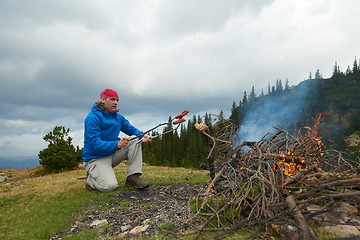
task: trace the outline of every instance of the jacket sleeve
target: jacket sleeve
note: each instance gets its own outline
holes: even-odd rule
[[[118,150],[117,145],[118,140],[119,142],[119,138],[113,141],[106,141],[102,140],[101,136],[101,132],[100,125],[101,127],[100,119],[95,115],[91,116],[93,117],[86,118],[85,123],[85,141],[87,141],[88,142],[90,147],[96,152],[108,153],[112,154],[113,152]]]
[[[143,133],[143,132],[131,125],[129,121],[125,118],[123,116],[121,126],[121,131],[128,135],[129,136],[135,135],[139,135]]]

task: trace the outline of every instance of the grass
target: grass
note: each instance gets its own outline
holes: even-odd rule
[[[27,175],[21,170],[17,171],[6,181],[0,184],[0,239],[48,239],[50,235],[56,232],[63,232],[72,223],[76,220],[75,213],[87,204],[95,201],[101,202],[103,207],[106,208],[106,203],[114,200],[108,196],[125,192],[129,188],[125,188],[122,183],[126,176],[127,166],[119,166],[114,169],[119,182],[119,186],[114,193],[102,193],[95,191],[86,191],[84,187],[86,173],[85,170],[77,170],[54,174],[34,177],[33,173]],[[144,166],[143,171],[143,179],[153,185],[160,184],[185,183],[203,183],[209,180],[207,171],[181,168],[176,168]],[[97,239],[98,233],[94,230],[87,230],[73,235],[64,237],[63,239]],[[124,202],[123,207],[129,203]]]
[[[70,225],[81,217],[76,214],[80,210],[86,207],[90,203],[96,202],[95,206],[106,210],[108,206],[107,204],[115,200],[109,196],[116,194],[121,194],[130,188],[125,188],[123,183],[126,176],[127,166],[119,166],[114,169],[119,182],[119,186],[114,193],[102,193],[95,191],[86,191],[84,187],[86,172],[83,170],[78,170],[48,175],[34,177],[34,172],[30,169],[12,170],[12,175],[7,181],[0,183],[0,240],[5,240],[9,239],[14,240],[19,239],[35,240],[48,239],[53,233],[60,232],[65,232]],[[181,168],[177,168],[144,166],[143,171],[143,179],[152,185],[163,184],[190,183],[188,184],[206,183],[209,179],[208,172],[203,170],[196,170]],[[110,226],[105,226],[98,229],[87,229],[75,234],[66,234],[61,239],[70,240],[102,239],[100,235],[101,231],[105,231]],[[227,239],[242,239],[247,236],[250,232],[237,232],[227,237]],[[165,230],[170,230],[173,228],[172,223],[168,223],[158,227],[158,231]],[[202,239],[210,239],[215,234],[210,232],[206,232],[202,234]],[[175,239],[174,237],[161,235],[153,239]],[[317,232],[320,234],[319,239],[328,239],[329,236],[325,233]],[[156,204],[149,205],[143,204],[143,209],[155,208]],[[132,202],[122,201],[119,207],[126,207]],[[108,238],[111,239],[120,239],[118,238]],[[280,239],[276,237],[272,239]],[[191,239],[190,237],[184,239]]]

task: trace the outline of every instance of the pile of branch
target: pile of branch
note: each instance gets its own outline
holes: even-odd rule
[[[197,210],[191,220],[196,230],[196,238],[206,231],[221,231],[218,237],[241,230],[249,230],[248,239],[260,234],[272,234],[275,229],[284,239],[317,239],[316,233],[309,226],[309,218],[317,213],[307,214],[304,209],[311,204],[317,204],[323,207],[321,211],[327,211],[340,201],[349,200],[359,197],[360,192],[356,189],[360,188],[359,163],[347,159],[343,152],[332,150],[326,150],[319,139],[311,134],[301,134],[275,128],[276,133],[268,133],[258,142],[241,142],[237,132],[237,127],[227,120],[221,120],[221,127],[214,136],[210,135],[207,126],[199,122],[195,127],[208,137],[211,146],[208,157],[212,180],[196,199],[195,205]]]

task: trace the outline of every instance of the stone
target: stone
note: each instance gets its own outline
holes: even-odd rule
[[[124,225],[126,226],[121,226],[121,231],[124,232],[130,229],[131,227],[131,225]]]
[[[148,224],[151,220],[152,219],[147,219],[142,222],[144,223],[142,224],[147,225],[147,222]]]
[[[359,235],[360,233],[360,232],[356,227],[348,225],[338,225],[334,226],[325,226],[324,229],[326,232],[330,232],[335,234],[339,236],[345,237],[348,236]]]
[[[349,204],[345,202],[341,202],[343,203],[340,203],[340,210],[341,212],[345,212],[352,215],[356,215],[358,214],[358,210],[356,208]]]
[[[144,226],[138,226],[134,228],[130,231],[130,234],[135,235],[136,235],[140,232],[143,227]]]
[[[149,227],[149,225],[145,225],[141,228],[140,232],[142,232],[146,231]]]
[[[6,176],[0,176],[0,182],[3,182],[9,178]]]
[[[90,224],[90,227],[93,227],[98,228],[107,224],[108,224],[108,223],[107,219],[104,219],[100,220],[96,220]]]

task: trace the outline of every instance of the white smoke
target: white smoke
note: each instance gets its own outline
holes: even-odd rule
[[[241,113],[245,115],[241,124],[239,127],[238,133],[240,137],[240,141],[259,141],[268,133],[273,133],[277,131],[273,127],[277,127],[286,130],[292,130],[288,128],[293,128],[296,121],[301,117],[301,113],[304,101],[304,99],[309,91],[309,85],[306,83],[298,87],[286,90],[282,92],[278,95],[274,94],[270,94],[258,99],[251,103],[247,104],[246,109]]]

